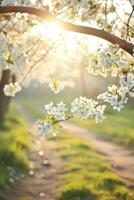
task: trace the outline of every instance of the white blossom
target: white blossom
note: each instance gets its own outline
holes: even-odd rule
[[[4,92],[6,96],[15,96],[16,93],[20,91],[21,91],[22,88],[21,87],[19,83],[18,82],[12,83],[13,82],[10,83],[5,85],[3,89]]]
[[[75,98],[71,104],[71,113],[69,117],[66,117],[66,113],[67,109],[65,104],[62,102],[58,103],[55,107],[52,101],[48,104],[44,106],[46,114],[47,114],[46,119],[47,120],[40,120],[38,124],[39,124],[39,127],[40,131],[46,135],[48,133],[53,131],[57,129],[57,127],[61,127],[62,126],[61,122],[67,119],[74,117],[79,117],[83,119],[87,119],[88,117],[93,118],[95,118],[96,122],[102,122],[104,118],[105,120],[104,111],[106,107],[105,105],[99,105],[98,102],[88,98],[80,96],[80,97]],[[73,113],[73,116],[72,115]]]
[[[105,105],[98,105],[98,102],[95,101],[91,99],[89,99],[85,97],[81,97],[74,99],[74,100],[71,104],[72,108],[71,106],[71,112],[72,112],[74,117],[79,117],[83,119],[87,119],[88,117],[92,118],[95,117],[96,122],[102,122],[103,119],[105,119],[104,115],[104,111],[106,107]]]
[[[95,119],[97,123],[100,122],[101,122],[105,119],[104,112],[104,111],[106,107],[105,105],[99,105],[95,108],[94,112],[95,110],[94,116],[95,114]]]
[[[35,62],[37,57],[43,54],[50,45],[51,43],[40,38],[40,43],[39,49],[44,49],[40,52],[36,51],[37,46],[33,47],[33,49],[27,52],[24,51],[34,43],[33,36],[29,36],[31,32],[33,35],[34,29],[30,28],[31,24],[29,21],[29,15],[19,13],[12,16],[12,20],[9,20],[9,23],[4,25],[6,18],[2,18],[0,37],[0,69],[10,69],[17,74],[20,73],[20,78],[23,78],[24,73],[30,70],[27,68]],[[111,76],[119,78],[119,83],[116,85],[109,86],[107,91],[97,97],[105,103],[109,103],[115,110],[120,111],[128,101],[127,95],[134,97],[134,83],[133,62],[126,62],[127,60],[122,51],[119,54],[119,46],[108,45],[104,47],[100,46],[97,51],[90,55],[87,69],[90,74],[96,75],[100,75],[104,77],[111,73]],[[79,117],[83,119],[91,118],[95,118],[96,122],[101,122],[105,118],[104,113],[106,107],[105,105],[101,105],[96,101],[89,99],[85,97],[78,97],[73,100],[71,104],[71,116],[75,117]],[[66,114],[67,109],[65,104],[61,102],[56,105],[51,102],[44,106],[45,111],[47,115],[46,120],[39,120],[39,128],[42,134],[47,134],[54,131],[58,123],[67,119]],[[9,7],[13,5],[18,6],[22,5],[39,7],[43,8],[42,5],[49,5],[50,11],[55,10],[57,4],[57,10],[63,9],[64,12],[63,6],[65,5],[66,1],[53,1],[45,0],[47,1],[27,0],[4,0],[0,2],[2,6],[9,6]],[[83,0],[80,1],[76,0],[71,0],[70,3],[71,6],[81,5],[81,8],[79,10],[78,17],[83,15],[83,20],[85,14],[86,8],[92,11],[95,7],[96,9],[97,1],[93,1]],[[15,94],[21,90],[21,85],[17,82],[11,83],[5,85],[3,90],[6,96],[15,96]],[[50,81],[49,86],[56,94],[64,89],[65,83],[55,79]],[[41,68],[40,73],[44,79],[44,74]],[[36,38],[38,42],[39,36],[35,30],[34,34],[38,35]],[[33,16],[33,21],[37,29],[36,21]],[[19,58],[19,54],[24,54],[23,58]],[[25,31],[30,29],[31,31],[26,34]],[[50,76],[47,81],[53,78],[51,76],[49,73]],[[72,72],[73,76],[75,77],[76,73]],[[45,48],[44,48],[43,41],[45,42]],[[73,9],[69,13],[73,13]],[[41,26],[44,25],[41,21]],[[87,12],[87,16],[90,14]],[[17,33],[25,33],[23,34],[19,34]],[[78,70],[76,70],[77,74],[78,74]],[[66,82],[70,82],[67,80],[66,78]],[[82,63],[85,65],[85,62]],[[34,75],[37,77],[37,74]],[[19,26],[17,25],[19,22]],[[41,31],[45,29],[41,29]],[[134,48],[133,53],[134,55]],[[70,73],[69,76],[70,79]]]
[[[60,120],[65,120],[65,113],[67,110],[66,106],[63,102],[59,102],[61,103],[57,104],[56,110],[54,116],[54,117],[57,121]]]
[[[58,103],[55,107],[51,101],[50,103],[44,106],[46,114],[48,115],[46,119],[47,120],[39,120],[38,125],[40,131],[43,135],[47,135],[48,133],[53,132],[57,129],[57,125],[58,123],[58,127],[62,126],[61,121],[64,121],[65,119],[65,113],[67,110],[66,105],[62,102]]]
[[[85,119],[87,118],[91,115],[93,115],[94,108],[98,103],[95,101],[91,99],[89,99],[85,97],[80,96],[79,98],[75,98],[71,104],[71,111],[73,115],[73,116],[83,118],[81,119]]]
[[[128,72],[130,73],[128,73],[125,75],[121,75],[120,78],[120,84],[125,87],[128,88],[129,91],[133,86],[134,88],[134,73]]]
[[[53,102],[50,102],[50,103],[44,106],[45,110],[45,111],[48,115],[52,115],[52,117],[55,113],[56,108],[53,106]]]
[[[52,102],[50,102],[50,103],[44,106],[45,110],[47,114],[53,116],[53,117],[56,121],[65,120],[65,113],[67,110],[66,105],[62,102],[58,103],[57,106],[54,106]]]
[[[48,123],[48,122],[43,120],[39,120],[38,124],[39,130],[42,135],[46,135],[53,132],[54,130],[53,126],[51,125],[53,124]]]
[[[105,47],[100,46],[98,50],[96,53],[90,54],[89,59],[89,64],[87,68],[88,72],[91,74],[96,75],[100,75],[104,77],[107,77],[108,73],[111,73],[111,77],[112,76],[116,78],[120,71],[129,69],[129,66],[127,62],[123,61],[119,54],[116,53],[119,47],[116,45],[114,46],[110,45]]]
[[[108,103],[113,106],[113,109],[119,111],[124,107],[124,104],[126,104],[128,100],[128,98],[126,98],[127,88],[125,87],[119,86],[121,87],[115,86],[117,85],[113,85],[108,87],[108,91],[105,92],[99,95],[98,96],[97,98],[103,101]]]
[[[22,0],[24,1],[20,0],[3,0],[1,5],[3,6],[10,5],[14,5],[18,6],[23,5],[29,6],[32,5],[32,1],[30,0]]]
[[[60,92],[60,91],[64,89],[64,85],[61,81],[57,80],[52,80],[49,84],[49,86],[54,93],[56,94]]]

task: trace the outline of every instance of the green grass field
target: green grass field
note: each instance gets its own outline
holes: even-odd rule
[[[8,113],[6,117],[5,123],[3,127],[0,131],[0,199],[4,198],[4,194],[10,189],[10,185],[23,174],[29,169],[29,164],[27,156],[28,149],[30,148],[30,138],[28,134],[28,128],[26,124],[19,114],[18,114],[13,106],[11,106]]]
[[[61,180],[57,189],[57,198],[60,200],[134,200],[133,194],[127,189],[127,184],[113,172],[112,172],[111,168],[107,162],[103,160],[102,156],[95,152],[90,147],[86,142],[76,138],[70,134],[66,133],[61,130],[57,135],[57,137],[50,136],[49,139],[53,141],[58,155],[66,162],[64,172],[61,176]],[[38,100],[28,101],[22,100],[21,102],[30,114],[35,118],[41,117],[42,113],[40,109],[44,102],[43,100]]]
[[[85,120],[80,120],[78,119],[72,121],[82,126],[87,128],[92,131],[108,139],[111,139],[117,142],[127,146],[130,148],[134,149],[134,108],[126,107],[120,112],[113,111],[112,109],[109,109],[106,114],[106,118],[107,117],[102,123],[96,124],[94,120],[93,119]]]
[[[30,94],[24,93],[24,95],[19,96],[14,100],[18,102],[17,103],[22,105],[29,111],[33,114],[35,118],[39,118],[44,116],[45,113],[43,111],[43,106],[46,104],[50,103],[51,101],[55,103],[53,104],[60,103],[58,102],[62,101],[68,105],[69,105],[69,104],[72,100],[73,98],[71,94],[70,96],[65,93],[63,93],[60,95],[55,94],[51,93],[46,94],[45,92],[44,97],[42,94],[38,94],[34,93]]]
[[[56,150],[60,156],[65,162],[65,171],[61,178],[61,182],[57,191],[57,195],[59,200],[77,200],[75,199],[84,200],[134,200],[133,194],[127,189],[127,185],[116,175],[112,171],[108,163],[104,161],[102,157],[90,148],[90,146],[86,142],[76,138],[65,132],[61,132],[55,137],[49,138],[54,141]]]

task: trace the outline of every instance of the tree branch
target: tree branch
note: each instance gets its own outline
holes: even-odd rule
[[[132,7],[132,10],[127,21],[127,28],[126,41],[127,39],[127,38],[129,34],[129,24],[132,16],[134,12],[134,7]]]
[[[112,34],[100,29],[84,26],[74,24],[68,23],[70,22],[65,22],[56,18],[55,16],[50,13],[47,9],[43,10],[31,7],[19,6],[0,6],[0,12],[1,14],[8,13],[18,13],[18,12],[22,13],[26,13],[35,15],[43,19],[50,21],[57,21],[62,28],[69,31],[86,34],[88,35],[92,35],[103,39],[113,44],[117,44],[121,48],[130,54],[133,55],[134,51],[134,45],[131,43],[127,42],[127,41],[120,38]]]

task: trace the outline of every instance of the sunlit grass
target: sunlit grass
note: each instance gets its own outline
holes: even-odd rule
[[[49,139],[53,141],[54,147],[56,149],[57,153],[65,162],[65,166],[62,170],[62,175],[60,175],[60,181],[56,193],[58,200],[116,200],[134,200],[133,194],[127,189],[127,184],[112,171],[110,166],[107,162],[103,160],[102,156],[97,153],[90,148],[89,144],[84,141],[80,140],[68,133],[64,132],[59,132],[56,137],[52,136],[51,135]],[[27,101],[22,101],[23,105],[32,116],[36,118],[40,116],[40,111],[36,109],[40,105],[45,101],[41,99],[39,100]]]
[[[86,141],[82,141],[69,134],[64,132],[60,132],[56,138],[52,137],[50,139],[54,141],[56,150],[60,156],[65,162],[65,169],[64,173],[61,177],[61,182],[57,190],[57,195],[59,200],[77,200],[75,199],[84,200],[133,200],[134,198],[131,192],[127,189],[127,185],[114,173],[112,171],[108,163],[102,159],[102,157],[92,150]]]
[[[45,115],[44,109],[44,105],[49,103],[52,102],[55,104],[60,102],[61,101],[62,101],[68,105],[69,105],[69,104],[72,100],[73,99],[72,95],[71,95],[67,97],[66,93],[64,93],[64,90],[61,95],[53,94],[53,92],[49,93],[46,95],[47,94],[41,95],[37,94],[38,95],[36,96],[35,96],[36,94],[24,94],[26,95],[21,96],[16,99],[17,103],[22,105],[23,106],[37,119],[41,117],[44,117]]]
[[[124,145],[126,145],[133,149],[134,149],[134,112],[133,108],[127,107],[118,113],[117,111],[113,111],[112,109],[109,109],[106,115],[107,118],[101,123],[100,124],[96,124],[94,120],[90,119],[91,120],[80,120],[78,119],[72,121],[82,126],[88,128],[92,131],[108,139],[111,139],[115,141]]]
[[[18,177],[19,177],[21,173],[25,173],[28,170],[29,166],[27,155],[28,150],[30,146],[30,138],[28,134],[28,128],[26,124],[19,114],[18,114],[13,106],[11,106],[6,118],[5,123],[3,127],[0,131],[0,199],[3,196],[5,191],[9,189],[10,184]]]

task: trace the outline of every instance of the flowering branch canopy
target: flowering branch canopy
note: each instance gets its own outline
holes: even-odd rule
[[[65,45],[66,43],[65,38],[60,32],[58,39],[56,39],[56,30],[53,29],[55,40],[50,39],[49,36],[50,32],[47,32],[46,25],[44,22],[55,22],[61,26],[65,30],[82,34],[95,36],[109,42],[106,46],[98,46],[95,52],[86,52],[86,56],[82,54],[78,45],[75,49],[76,57],[79,57],[79,68],[77,65],[77,70],[86,70],[90,75],[101,76],[105,78],[111,76],[115,83],[107,87],[107,90],[97,96],[96,100],[82,96],[75,98],[70,104],[70,109],[62,102],[60,102],[56,105],[52,102],[44,106],[45,117],[37,122],[40,130],[43,135],[55,131],[62,126],[62,122],[70,119],[74,117],[78,117],[82,119],[94,118],[97,123],[102,121],[106,118],[104,114],[107,104],[110,104],[114,110],[120,111],[127,104],[129,97],[134,97],[134,51],[133,38],[134,30],[131,21],[134,10],[134,6],[129,3],[132,9],[130,10],[129,19],[126,13],[125,21],[118,17],[116,6],[112,4],[113,11],[116,17],[115,19],[120,20],[122,24],[117,23],[113,19],[112,24],[108,23],[108,10],[105,3],[98,4],[99,0],[91,1],[91,5],[88,1],[76,1],[79,5],[74,8],[79,11],[80,2],[83,4],[82,12],[86,10],[88,14],[93,15],[97,12],[101,4],[104,4],[100,12],[103,19],[99,18],[99,22],[97,25],[97,16],[95,19],[97,28],[72,23],[68,20],[63,20],[58,14],[65,10],[69,5],[62,2],[57,5],[55,0],[50,1],[55,6],[52,10],[43,4],[44,1],[35,1],[35,4],[31,4],[32,1],[28,0],[21,1],[11,0],[0,1],[0,15],[2,13],[0,33],[0,68],[3,70],[13,70],[17,75],[17,81],[11,82],[5,85],[3,89],[5,96],[14,96],[20,91],[21,91],[25,81],[34,70],[33,79],[37,77],[42,81],[41,74],[43,78],[43,81],[49,83],[49,86],[56,94],[63,90],[66,78],[64,76],[64,83],[61,81],[53,77],[53,72],[47,67],[46,56],[51,52],[57,58],[58,53],[62,51],[66,53],[66,55],[63,52],[63,56],[70,55],[70,49],[67,53]],[[69,77],[74,78],[73,74],[79,74],[74,69],[74,67],[69,67]],[[40,28],[40,20],[35,20],[36,16],[43,20]],[[36,69],[39,64],[40,66],[38,69],[40,72],[38,77]],[[40,29],[43,34],[35,32]],[[68,42],[67,43],[73,43],[74,38]],[[74,3],[74,1],[66,1],[69,3]],[[61,9],[57,9],[61,4]],[[76,5],[72,4],[70,8]],[[119,31],[124,30],[125,25],[125,32]],[[14,13],[16,15],[8,15]],[[98,25],[102,23],[102,27]],[[71,82],[69,78],[67,82]],[[12,2],[12,5],[7,3]],[[80,76],[82,71],[79,71]],[[85,12],[82,17],[86,15]],[[69,33],[66,32],[64,35]]]
[[[53,15],[48,11],[50,10],[42,10],[37,8],[22,6],[0,6],[0,12],[1,14],[6,13],[26,13],[35,15],[45,20],[54,20],[58,22],[63,29],[70,31],[86,34],[95,36],[103,39],[113,44],[116,44],[121,48],[130,54],[133,55],[134,51],[134,46],[133,44],[126,41],[114,35],[103,30],[102,30],[95,28],[84,26],[74,24],[67,22],[62,21],[58,19]]]

